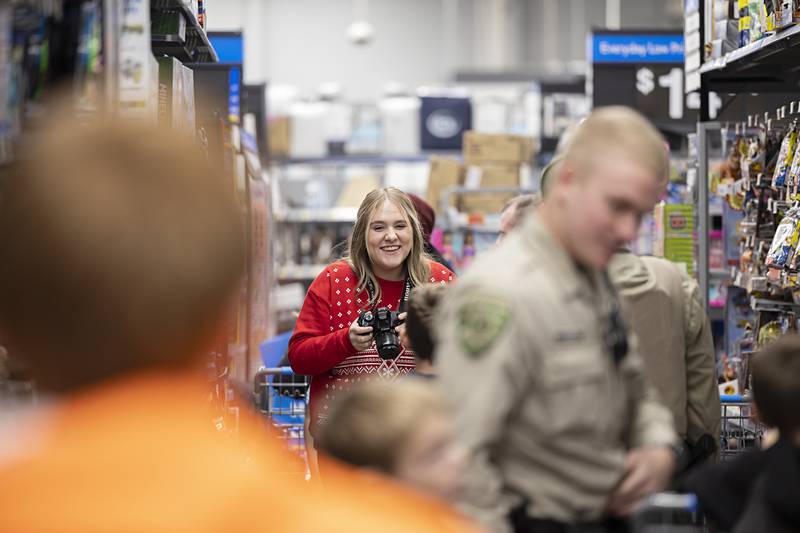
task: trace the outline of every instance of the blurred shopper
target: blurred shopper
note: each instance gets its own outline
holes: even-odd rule
[[[366,494],[360,478],[344,470],[330,474],[325,494],[291,476],[295,463],[259,421],[242,412],[236,436],[215,430],[211,420],[220,413],[210,405],[205,355],[226,330],[227,317],[246,262],[241,217],[229,180],[211,171],[203,152],[178,140],[178,135],[111,125],[77,125],[68,116],[50,121],[38,137],[26,138],[26,154],[0,171],[2,206],[0,210],[0,332],[11,353],[22,355],[40,390],[54,399],[12,433],[3,433],[0,457],[0,532],[80,532],[363,531],[461,531],[456,518],[442,507],[387,484],[375,483]]]
[[[716,379],[715,354],[711,325],[701,300],[697,283],[670,261],[662,258],[637,256],[625,247],[616,253],[609,264],[608,273],[622,299],[629,325],[637,337],[638,351],[642,356],[650,378],[664,403],[672,412],[677,433],[684,442],[680,466],[687,468],[714,456],[719,444],[721,407]],[[557,155],[541,175],[541,189],[546,195],[550,176],[558,174],[563,157]]]
[[[436,218],[435,212],[431,206],[419,196],[409,192],[408,195],[414,205],[422,234],[424,245],[424,251],[435,261],[452,270],[452,266],[443,257],[441,253],[430,241],[435,224]],[[348,253],[348,241],[343,241],[332,248],[329,261],[333,262],[345,258]]]
[[[758,418],[768,425],[778,429],[779,437],[777,442],[767,449],[743,453],[730,462],[714,465],[707,465],[689,473],[685,488],[697,494],[704,512],[720,530],[736,533],[768,532],[773,533],[787,533],[800,531],[800,337],[791,334],[766,347],[752,359],[752,380],[753,394]]]
[[[462,488],[466,457],[462,449],[454,442],[450,417],[441,396],[431,384],[418,380],[404,380],[393,383],[374,382],[358,385],[339,397],[330,410],[329,423],[323,426],[319,440],[321,450],[338,459],[358,467],[368,468],[396,478],[430,495],[454,502]]]
[[[392,381],[401,375],[413,372],[415,365],[413,351],[402,345],[398,355],[384,359],[379,354],[374,341],[375,332],[371,326],[359,326],[358,319],[361,313],[381,308],[400,313],[399,319],[405,319],[405,310],[411,289],[424,283],[445,283],[453,280],[453,272],[432,259],[424,252],[422,231],[411,199],[397,188],[384,188],[370,192],[360,206],[355,225],[348,244],[349,256],[328,266],[312,283],[307,294],[289,345],[289,359],[295,372],[312,376],[310,395],[311,432],[315,437],[319,425],[325,422],[330,403],[339,392],[356,382],[377,378]],[[395,330],[393,322],[386,331]]]
[[[412,290],[407,315],[405,334],[408,344],[414,351],[416,362],[415,375],[430,378],[435,377],[437,373],[434,358],[438,325],[436,320],[439,305],[447,289],[447,285],[439,284],[426,284]]]
[[[520,226],[528,214],[532,213],[536,205],[540,204],[540,196],[536,194],[525,194],[514,197],[507,202],[501,211],[499,233],[497,240],[499,244],[512,230]]]
[[[497,531],[544,532],[581,531],[625,531],[626,525],[620,520],[648,495],[667,486],[675,466],[674,447],[677,441],[669,411],[657,401],[655,390],[648,383],[641,360],[620,317],[619,303],[605,270],[615,251],[636,235],[641,217],[652,209],[662,189],[667,163],[660,134],[642,117],[631,109],[615,107],[596,110],[576,131],[564,154],[564,161],[546,197],[529,221],[476,263],[448,292],[442,306],[442,328],[437,353],[441,380],[456,411],[458,436],[473,456],[464,499],[466,509]]]

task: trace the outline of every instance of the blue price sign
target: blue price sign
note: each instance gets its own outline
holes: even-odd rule
[[[641,63],[645,64],[660,63],[684,63],[684,36],[680,34],[624,34],[620,33],[610,34],[597,33],[590,35],[588,55],[592,63]]]

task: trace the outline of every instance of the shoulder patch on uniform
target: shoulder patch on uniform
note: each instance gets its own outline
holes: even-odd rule
[[[471,296],[463,303],[458,311],[459,327],[459,334],[462,346],[471,357],[478,357],[483,355],[486,351],[502,333],[511,315],[509,303],[505,298],[484,294]]]

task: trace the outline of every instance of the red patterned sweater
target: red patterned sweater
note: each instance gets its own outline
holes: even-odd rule
[[[288,357],[293,370],[298,373],[312,376],[310,388],[310,411],[312,428],[325,421],[330,402],[336,393],[356,382],[377,377],[390,380],[414,370],[414,353],[405,347],[395,362],[396,367],[381,359],[373,345],[369,350],[357,352],[349,341],[349,328],[352,322],[358,318],[360,310],[367,309],[369,297],[367,291],[356,291],[357,277],[349,265],[343,260],[330,264],[312,283],[305,299],[289,344]],[[386,307],[396,311],[401,301],[405,282],[378,279],[382,295],[377,307]],[[430,283],[447,283],[454,279],[454,273],[437,262],[431,262]]]

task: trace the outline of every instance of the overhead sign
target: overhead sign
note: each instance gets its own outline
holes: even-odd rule
[[[682,33],[668,34],[629,34],[617,33],[613,34],[601,33],[595,33],[590,36],[588,54],[592,63],[677,63],[684,64],[684,37]]]

